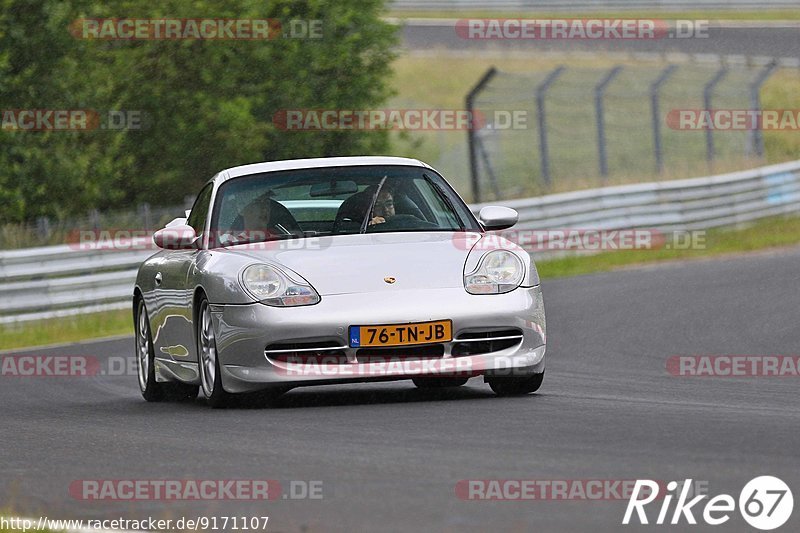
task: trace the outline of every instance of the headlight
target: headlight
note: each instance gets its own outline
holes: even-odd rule
[[[313,287],[304,280],[294,273],[288,273],[273,266],[262,264],[256,264],[248,267],[242,272],[241,284],[248,293],[261,303],[274,306],[295,306],[312,305],[320,302],[320,297]],[[298,278],[293,278],[292,274]]]
[[[464,284],[467,291],[472,294],[498,294],[512,291],[520,285],[524,277],[524,267],[518,256],[508,250],[495,250],[484,255],[479,262],[477,267],[472,273],[465,275]]]

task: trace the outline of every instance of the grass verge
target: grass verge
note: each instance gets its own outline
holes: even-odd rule
[[[131,310],[123,309],[90,314],[9,325],[0,325],[0,350],[4,350],[81,341],[96,338],[118,335],[133,334],[133,324]]]
[[[536,262],[541,278],[557,278],[615,270],[625,267],[666,261],[698,259],[702,258],[796,245],[800,243],[800,217],[774,217],[759,221],[748,227],[741,229],[716,229],[707,231],[705,237],[705,247],[700,249],[670,249],[613,251],[590,255],[576,255]]]
[[[800,217],[774,217],[757,222],[743,229],[717,229],[708,231],[705,236],[705,247],[701,249],[674,249],[640,250],[607,252],[591,255],[577,255],[554,259],[537,261],[538,270],[543,279],[563,277],[609,271],[630,266],[674,260],[689,260],[800,244]],[[130,310],[119,310],[67,318],[62,318],[13,326],[0,326],[0,349],[10,349],[86,340],[96,338],[133,333]]]

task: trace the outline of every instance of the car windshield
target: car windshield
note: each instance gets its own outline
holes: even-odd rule
[[[382,232],[454,231],[480,230],[478,223],[464,203],[440,175],[428,168],[405,166],[350,166],[344,167],[305,169],[256,174],[228,180],[219,188],[212,218],[212,234],[216,247],[281,239]]]

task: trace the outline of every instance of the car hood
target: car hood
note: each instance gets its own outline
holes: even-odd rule
[[[258,245],[241,245],[227,248],[225,252],[247,257],[255,262],[267,262],[285,266],[303,277],[322,295],[374,292],[387,292],[401,290],[462,287],[464,266],[470,249],[481,238],[479,233],[417,232],[345,235],[288,241],[275,241]],[[388,283],[384,278],[394,278],[394,283]]]

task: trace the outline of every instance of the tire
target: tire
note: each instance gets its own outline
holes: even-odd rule
[[[544,372],[524,377],[500,377],[488,378],[487,380],[492,390],[499,396],[515,396],[524,395],[535,392],[541,387],[544,377]]]
[[[149,402],[172,401],[190,401],[195,399],[198,393],[198,387],[184,383],[174,382],[157,382],[155,375],[155,363],[154,350],[147,313],[142,299],[138,299],[137,308],[135,319],[135,333],[137,372],[140,391],[144,399]]]
[[[413,382],[416,387],[422,389],[444,388],[457,387],[462,386],[467,383],[469,377],[417,377],[412,379]]]
[[[208,404],[213,408],[223,408],[229,406],[232,396],[223,389],[222,378],[216,344],[216,337],[207,299],[203,297],[200,301],[198,309],[196,329],[197,352],[201,384],[200,389]]]

